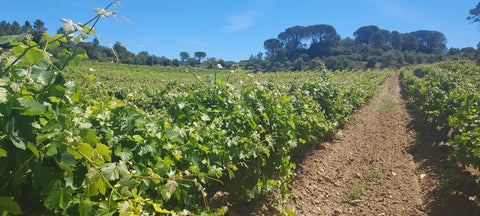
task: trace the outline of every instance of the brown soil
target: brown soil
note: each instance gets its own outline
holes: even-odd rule
[[[475,205],[474,196],[480,194],[480,190],[475,176],[448,161],[449,149],[437,144],[448,139],[446,134],[435,127],[415,110],[403,97],[397,74],[387,80],[376,97],[358,111],[355,118],[333,141],[321,143],[318,147],[306,148],[298,158],[295,178],[291,183],[292,197],[286,204],[279,206],[271,206],[268,202],[243,205],[231,208],[229,215],[275,215],[287,208],[297,215],[480,215],[480,210]],[[361,193],[354,194],[355,190]]]

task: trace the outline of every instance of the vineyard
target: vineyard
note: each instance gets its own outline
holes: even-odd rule
[[[480,112],[479,108],[480,100],[480,90],[479,69],[473,62],[465,61],[454,61],[425,66],[421,66],[410,68],[404,68],[401,73],[403,80],[403,84],[421,111],[426,113],[430,118],[446,132],[450,132],[450,140],[444,144],[452,147],[454,151],[454,156],[452,159],[463,165],[470,165],[477,169],[480,169]]]
[[[6,215],[224,215],[236,210],[233,203],[266,201],[280,209],[277,213],[293,215],[295,205],[305,207],[295,212],[329,212],[335,215],[353,211],[352,206],[363,207],[355,213],[387,211],[385,205],[403,213],[407,207],[412,214],[429,212],[422,205],[421,182],[424,178],[439,179],[444,176],[418,165],[423,163],[413,149],[420,144],[421,132],[415,132],[415,122],[407,112],[397,80],[398,74],[388,69],[374,70],[332,71],[325,68],[313,71],[258,73],[248,70],[203,69],[188,67],[143,66],[89,61],[85,50],[78,48],[78,44],[96,32],[94,26],[100,18],[117,15],[117,11],[108,11],[109,6],[117,6],[115,1],[104,9],[95,9],[98,15],[83,25],[64,18],[63,34],[51,35],[44,32],[34,38],[30,33],[1,36],[0,61],[0,214]],[[400,79],[407,93],[420,111],[450,138],[443,143],[453,150],[452,160],[462,165],[480,169],[480,115],[479,68],[472,61],[452,61],[428,65],[409,66],[401,69]],[[339,135],[337,146],[324,144],[325,151],[308,152],[318,156],[301,161],[314,166],[315,171],[298,169],[292,158],[302,157],[306,148]],[[348,135],[341,133],[356,111],[369,101],[368,110],[360,110],[363,118],[353,123]],[[343,186],[357,192],[338,201]],[[371,188],[375,188],[367,201],[358,200]],[[294,184],[296,173],[305,174]],[[292,187],[302,191],[293,194]],[[467,198],[479,203],[475,196]],[[328,201],[319,202],[320,195]],[[371,100],[379,91],[381,96]],[[317,157],[325,152],[326,157]]]
[[[292,150],[334,133],[352,117],[353,111],[373,96],[383,81],[392,74],[388,71],[358,71],[346,72],[316,71],[297,73],[251,74],[247,71],[205,71],[154,67],[140,67],[99,63],[79,63],[85,54],[78,50],[71,51],[65,50],[58,60],[45,58],[46,53],[61,35],[52,37],[45,33],[43,41],[52,43],[37,44],[21,36],[7,38],[14,47],[12,53],[3,53],[1,57],[0,108],[1,137],[0,160],[1,210],[9,214],[126,215],[156,212],[175,215],[206,214],[223,215],[228,209],[226,203],[213,205],[216,194],[226,194],[242,200],[252,200],[263,196],[274,190],[280,192],[279,202],[289,197],[288,185],[295,165],[290,160]],[[74,64],[79,68],[65,67]]]

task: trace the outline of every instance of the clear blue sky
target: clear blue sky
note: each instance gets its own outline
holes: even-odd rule
[[[135,24],[130,24],[119,17],[117,21],[110,19],[104,19],[97,26],[97,33],[113,42],[118,41],[127,46],[132,51],[136,53],[144,50],[157,56],[165,56],[171,59],[179,57],[179,52],[186,51],[192,55],[196,51],[206,51],[207,56],[236,61],[249,58],[249,55],[264,52],[263,43],[266,39],[275,38],[287,28],[296,25],[328,24],[334,26],[342,38],[353,37],[353,32],[362,26],[375,25],[383,29],[404,33],[420,30],[431,30],[443,32],[448,40],[447,47],[461,48],[470,46],[475,48],[480,38],[480,25],[466,20],[469,9],[474,8],[480,0],[339,0],[335,1],[317,0],[247,0],[239,1],[217,0],[204,1],[194,0],[175,1],[155,0],[128,0],[122,3],[124,7],[117,10]],[[85,22],[96,15],[92,8],[104,7],[111,1],[103,0],[2,0],[0,20],[19,21],[22,26],[25,20],[32,22],[38,18],[44,21],[51,34],[64,24],[59,19],[66,18],[71,19],[75,22]],[[109,44],[100,39],[103,45]]]

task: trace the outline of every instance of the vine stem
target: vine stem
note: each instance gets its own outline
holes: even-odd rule
[[[5,71],[10,71],[11,67],[15,65],[21,58],[25,56],[28,51],[33,48],[48,44],[49,41],[45,41],[44,43],[40,43],[33,46],[30,46],[18,57],[7,67]],[[94,24],[90,27],[88,32],[86,33],[89,34],[90,34],[100,18],[101,18],[101,16],[97,14],[96,16],[81,26],[83,27],[94,21],[95,21]],[[110,7],[114,5],[115,3],[120,1],[121,0],[117,0],[113,1],[103,9],[107,10]],[[50,42],[57,42],[64,38],[65,38],[69,35],[66,34],[63,34],[62,36]],[[65,66],[62,67],[62,71],[65,68],[69,61],[71,61],[71,57],[70,57],[65,65]],[[77,32],[79,30],[75,30],[73,33]]]
[[[2,189],[6,189],[6,188],[15,175],[21,170],[29,164],[29,162],[37,155],[34,153],[25,161],[24,162],[21,167],[20,167],[10,176],[8,180],[2,188]],[[47,148],[51,145],[51,142],[40,149],[39,152],[42,151]]]

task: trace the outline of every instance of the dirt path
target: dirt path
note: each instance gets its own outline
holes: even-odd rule
[[[402,96],[397,74],[386,81],[378,95],[370,103],[359,110],[354,121],[348,124],[340,136],[332,142],[322,144],[323,149],[311,151],[298,166],[296,178],[292,183],[293,198],[285,205],[297,215],[480,215],[478,209],[474,208],[467,196],[458,194],[471,194],[480,191],[473,177],[469,177],[469,173],[462,172],[459,167],[448,162],[448,148],[433,145],[447,138],[409,108]]]
[[[446,135],[438,130],[415,112],[403,98],[397,73],[385,82],[380,92],[366,105],[358,111],[354,120],[333,141],[320,144],[320,149],[306,149],[304,154],[299,157],[303,161],[297,161],[296,178],[291,182],[292,198],[283,206],[274,207],[264,204],[248,215],[274,215],[286,207],[298,215],[465,215],[480,215],[480,211],[468,199],[470,195],[480,194],[480,189],[472,176],[447,160],[449,153],[448,148],[434,145],[446,139]],[[236,209],[230,215],[243,215]]]
[[[293,191],[293,199],[286,205],[298,215],[420,215],[424,214],[421,187],[421,181],[429,177],[418,171],[418,166],[415,162],[414,158],[407,150],[415,143],[416,135],[408,126],[411,121],[402,99],[397,74],[386,81],[380,93],[357,113],[356,119],[347,126],[340,136],[331,143],[323,143],[324,149],[315,151],[300,164],[295,181],[291,185]]]

